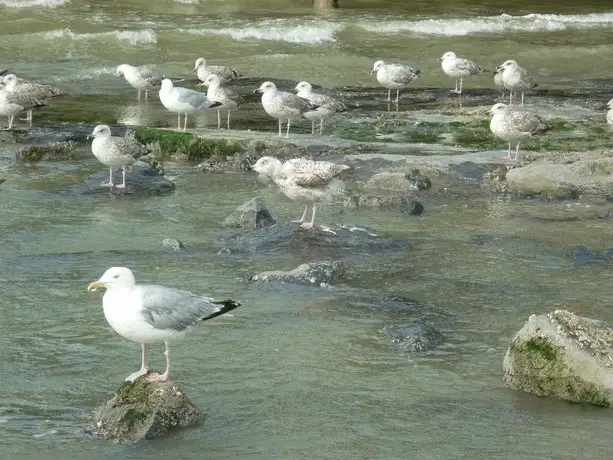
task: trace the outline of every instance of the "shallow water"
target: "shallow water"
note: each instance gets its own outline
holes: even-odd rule
[[[14,145],[0,145],[0,169],[7,182],[3,185],[0,283],[4,283],[0,328],[1,363],[0,446],[5,458],[182,458],[450,459],[603,458],[609,451],[609,412],[537,398],[503,388],[501,361],[510,339],[530,314],[560,308],[612,322],[609,263],[573,265],[570,251],[579,244],[598,250],[610,247],[610,223],[597,217],[611,206],[604,202],[543,202],[480,197],[467,185],[421,195],[427,213],[413,219],[389,210],[354,210],[330,205],[319,214],[322,223],[359,223],[412,241],[409,249],[394,253],[344,254],[348,279],[328,289],[247,283],[248,276],[264,270],[290,269],[311,259],[304,252],[217,255],[223,244],[219,223],[233,208],[260,193],[280,220],[296,217],[296,207],[248,173],[204,174],[186,163],[166,164],[166,170],[178,187],[170,196],[127,199],[60,193],[64,188],[103,168],[93,158],[67,163],[14,164]],[[307,78],[322,86],[374,85],[369,71],[375,58],[401,59],[424,69],[423,85],[444,87],[450,83],[440,72],[436,58],[449,48],[493,66],[512,55],[533,69],[548,87],[567,88],[610,77],[612,13],[597,2],[567,5],[550,2],[536,12],[527,1],[484,7],[478,2],[456,2],[448,10],[445,2],[354,2],[352,6],[317,17],[306,1],[290,7],[286,1],[150,2],[97,2],[50,0],[0,0],[2,56],[13,71],[54,83],[71,93],[107,96],[118,93],[128,107],[135,104],[135,92],[111,74],[119,61],[154,64],[175,77],[194,77],[190,67],[199,55],[236,67],[250,77]],[[203,426],[129,449],[90,438],[85,433],[90,411],[109,397],[125,376],[139,366],[139,346],[117,337],[103,319],[100,293],[86,293],[86,286],[112,264],[129,266],[140,281],[172,285],[200,293],[240,299],[244,307],[203,325],[172,350],[177,381],[210,416]],[[402,321],[403,313],[380,307],[369,307],[360,300],[378,295],[402,296],[425,304],[445,338],[443,346],[425,354],[403,353],[386,343],[378,332],[383,325]],[[178,255],[164,251],[160,243],[166,236],[181,239],[189,250]],[[125,117],[128,123],[165,124],[162,110],[149,117]],[[153,365],[163,366],[162,347],[150,347]],[[471,87],[492,86],[486,77],[471,81]],[[116,105],[91,108],[121,112]]]

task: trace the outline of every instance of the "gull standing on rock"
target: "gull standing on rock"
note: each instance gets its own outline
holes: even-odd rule
[[[606,119],[607,123],[612,130],[613,130],[613,99],[611,99],[607,104],[608,111],[607,111],[606,115]]]
[[[229,67],[216,65],[207,65],[205,58],[198,58],[195,62],[194,72],[196,72],[198,77],[201,82],[200,86],[207,86],[206,79],[209,74],[214,74],[220,77],[223,83],[227,83],[242,75],[237,70]]]
[[[383,87],[388,89],[388,101],[391,101],[391,90],[396,88],[396,98],[394,102],[399,103],[399,89],[406,88],[411,81],[420,78],[420,69],[415,70],[410,67],[398,64],[386,64],[381,59],[375,62],[371,73],[376,73],[377,80]]]
[[[24,106],[27,110],[26,122],[27,120],[31,125],[33,120],[32,108],[40,106],[47,100],[59,97],[65,95],[58,90],[50,86],[31,82],[20,78],[13,74],[9,74],[4,76],[3,80],[5,85],[5,90],[9,93],[7,96],[9,102]]]
[[[301,159],[291,159],[284,163],[273,157],[264,156],[260,158],[252,168],[256,172],[272,180],[277,184],[285,195],[292,200],[306,203],[301,219],[292,222],[301,223],[300,228],[309,229],[313,227],[317,204],[331,201],[333,198],[344,194],[344,183],[337,177],[344,171],[351,168],[346,165],[341,165],[330,162]],[[312,204],[312,216],[310,222],[304,221],[309,204]]]
[[[320,121],[320,127],[319,134],[322,135],[323,129],[324,119],[331,117],[337,113],[346,111],[347,109],[343,103],[329,96],[321,94],[314,93],[312,89],[312,85],[306,81],[302,81],[294,88],[298,96],[309,101],[313,105],[317,106],[317,109],[304,113],[304,117],[312,121],[312,134],[315,134],[315,122]]]
[[[160,100],[167,110],[177,113],[178,117],[178,125],[177,130],[181,131],[181,114],[185,115],[183,131],[186,131],[187,121],[187,115],[199,111],[208,110],[221,105],[221,103],[209,100],[204,93],[181,87],[174,87],[171,79],[163,79],[159,93]]]
[[[533,80],[526,70],[520,66],[515,60],[508,60],[496,68],[496,73],[501,73],[501,79],[505,88],[510,91],[509,101],[509,105],[512,105],[513,94],[521,90],[521,105],[524,105],[524,95],[525,91],[532,89],[538,86]]]
[[[536,115],[521,109],[514,109],[503,103],[497,103],[489,111],[492,116],[490,124],[490,130],[495,136],[508,142],[508,148],[507,161],[517,162],[518,160],[520,141],[532,137],[533,135],[545,132],[552,128]],[[515,145],[515,156],[511,158],[511,147]]]
[[[145,101],[147,101],[148,95],[148,91],[152,90],[161,85],[164,75],[154,71],[147,66],[142,66],[138,67],[127,64],[122,64],[117,67],[116,72],[116,76],[123,76],[128,83],[134,88],[138,90],[138,94],[137,99],[140,100],[141,91],[145,91]]]
[[[132,138],[113,136],[112,137],[110,127],[106,125],[98,125],[94,129],[90,136],[94,138],[91,146],[92,154],[103,164],[109,168],[109,183],[102,183],[103,186],[114,187],[120,189],[124,189],[126,185],[126,168],[134,164],[137,158],[147,153],[147,149]],[[122,167],[122,184],[118,185],[113,185],[113,168],[118,168]]]
[[[455,89],[450,92],[460,95],[462,92],[463,79],[473,75],[483,74],[487,72],[483,67],[476,63],[467,59],[457,57],[455,53],[451,51],[448,51],[439,58],[443,70],[445,74],[455,79]],[[458,80],[459,82],[459,89],[458,86]]]
[[[261,102],[264,109],[270,116],[279,120],[279,132],[278,136],[282,138],[282,122],[287,121],[287,132],[285,138],[289,137],[290,124],[292,120],[296,120],[307,112],[317,109],[316,105],[310,103],[309,101],[291,93],[279,91],[274,83],[267,81],[262,84],[258,89],[254,90],[254,93],[258,92],[262,94]]]
[[[239,94],[232,90],[223,86],[223,81],[217,74],[209,73],[204,82],[204,86],[208,86],[207,94],[207,98],[213,101],[221,103],[227,110],[227,129],[230,130],[230,113],[238,107],[242,101],[242,99]],[[218,130],[221,126],[221,121],[220,112],[221,106],[217,106],[218,122]]]
[[[165,342],[166,371],[162,374],[154,374],[148,377],[148,381],[168,381],[170,374],[170,364],[169,343],[183,338],[190,329],[201,321],[208,320],[226,313],[239,307],[241,303],[231,300],[218,301],[212,298],[199,296],[183,290],[156,285],[137,285],[132,271],[124,267],[111,267],[98,280],[88,284],[87,291],[95,291],[99,288],[107,289],[103,297],[103,309],[106,320],[115,331],[124,338],[141,344],[142,357],[140,370],[128,376],[125,380],[130,382],[149,373],[146,356],[146,344]]]

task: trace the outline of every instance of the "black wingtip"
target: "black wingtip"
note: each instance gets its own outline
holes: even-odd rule
[[[213,304],[222,306],[212,314],[202,319],[204,320],[211,319],[224,314],[237,308],[241,306],[240,302],[229,299],[228,300],[214,301]]]
[[[4,69],[6,70],[0,70],[0,76],[1,76],[5,75],[8,71],[8,69]]]

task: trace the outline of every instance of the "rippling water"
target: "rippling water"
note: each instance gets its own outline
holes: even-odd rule
[[[530,313],[562,308],[611,321],[610,268],[605,264],[572,265],[569,251],[580,243],[595,249],[610,247],[609,222],[593,217],[608,209],[607,203],[549,203],[471,198],[474,194],[455,189],[425,196],[426,215],[411,220],[390,211],[361,212],[332,206],[321,211],[322,222],[358,222],[413,241],[410,250],[391,254],[345,254],[348,280],[328,290],[245,283],[246,278],[262,270],[292,268],[309,259],[301,253],[224,257],[216,254],[220,238],[218,221],[254,194],[262,194],[281,220],[294,215],[294,206],[247,174],[204,175],[186,164],[166,165],[178,188],[171,196],[115,201],[103,196],[75,196],[58,192],[102,167],[93,158],[68,164],[16,165],[13,160],[14,145],[0,145],[4,200],[0,201],[2,231],[0,284],[4,286],[0,328],[1,365],[0,444],[4,458],[134,458],[295,459],[605,458],[610,449],[608,412],[533,397],[502,388],[501,360],[510,339]],[[546,2],[536,11],[530,2],[499,2],[493,7],[471,2],[342,1],[343,9],[316,16],[308,1],[160,1],[0,0],[2,66],[41,81],[51,81],[73,94],[120,95],[130,102],[136,93],[112,74],[118,63],[152,63],[173,76],[192,77],[193,60],[202,55],[216,63],[231,64],[250,77],[305,78],[325,86],[374,84],[369,71],[375,58],[401,60],[423,68],[423,86],[448,86],[435,59],[449,48],[491,66],[513,56],[535,72],[544,86],[564,88],[610,78],[612,13],[602,2]],[[112,265],[129,265],[140,279],[242,300],[244,307],[202,326],[173,350],[177,380],[210,416],[204,426],[133,448],[124,448],[86,437],[89,411],[108,398],[124,377],[139,366],[139,346],[117,338],[104,321],[99,294],[85,293],[86,285]],[[398,319],[398,312],[366,307],[356,299],[377,295],[402,296],[424,303],[439,317],[435,325],[446,336],[443,346],[427,354],[404,354],[383,342],[378,329]],[[182,239],[191,250],[180,256],[160,251],[160,241],[168,236]],[[152,347],[154,365],[164,364],[161,347]],[[492,86],[488,80],[474,79],[472,86]],[[483,245],[475,235],[486,235]]]

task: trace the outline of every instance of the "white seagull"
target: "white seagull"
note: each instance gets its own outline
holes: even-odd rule
[[[204,82],[205,86],[208,86],[207,94],[207,98],[213,101],[221,103],[227,110],[227,129],[230,130],[230,115],[231,111],[237,109],[243,100],[240,95],[231,89],[223,86],[223,81],[217,74],[211,73],[206,78]],[[220,106],[217,107],[218,121],[218,130],[221,127]]]
[[[612,130],[613,128],[613,99],[611,99],[607,104],[608,111],[607,111],[606,115],[606,119],[607,123]]]
[[[439,59],[441,62],[441,66],[445,74],[455,79],[455,89],[451,91],[457,94],[461,94],[462,92],[463,79],[464,79],[472,75],[476,75],[483,74],[487,72],[484,68],[475,62],[464,58],[457,57],[455,53],[450,50],[442,55]],[[458,80],[459,82],[459,89],[458,86]]]
[[[181,114],[185,115],[183,131],[186,131],[187,123],[187,115],[200,111],[208,110],[221,105],[221,103],[209,100],[204,93],[181,87],[174,87],[171,79],[163,79],[159,93],[160,100],[167,110],[177,113],[178,117],[178,125],[177,130],[181,131]]]
[[[513,94],[521,90],[521,105],[524,105],[524,95],[525,91],[532,89],[538,86],[533,80],[529,73],[514,60],[508,60],[496,68],[496,73],[501,73],[501,77],[503,85],[506,89],[510,91],[509,101],[509,105],[512,105],[513,101]]]
[[[219,76],[223,83],[226,83],[242,75],[237,70],[226,66],[212,65],[207,65],[205,58],[198,58],[195,62],[194,73],[195,71],[201,83],[201,86],[207,86],[206,79],[210,73]]]
[[[312,134],[315,134],[315,123],[317,120],[320,124],[319,134],[322,136],[324,120],[331,117],[337,113],[343,112],[347,110],[346,106],[340,101],[329,96],[321,94],[314,93],[311,84],[303,80],[296,85],[295,90],[298,96],[309,101],[309,102],[318,107],[315,109],[304,113],[304,117],[312,121]]]
[[[391,90],[396,88],[396,98],[394,102],[399,103],[399,90],[408,86],[411,81],[420,78],[420,70],[416,70],[410,67],[398,64],[386,64],[381,59],[375,62],[371,73],[376,73],[377,80],[383,87],[388,89],[388,101],[391,101]]]
[[[43,105],[47,100],[56,98],[65,95],[61,92],[52,86],[35,83],[24,79],[19,78],[14,74],[8,74],[3,77],[5,88],[9,102],[20,105],[26,108],[27,112],[26,121],[32,124],[33,119],[32,108]]]
[[[117,67],[116,72],[116,76],[123,76],[130,86],[138,90],[138,94],[137,99],[140,101],[141,91],[145,91],[145,102],[148,98],[148,92],[160,86],[164,76],[148,67],[149,66],[134,66],[127,64],[122,64]]]

